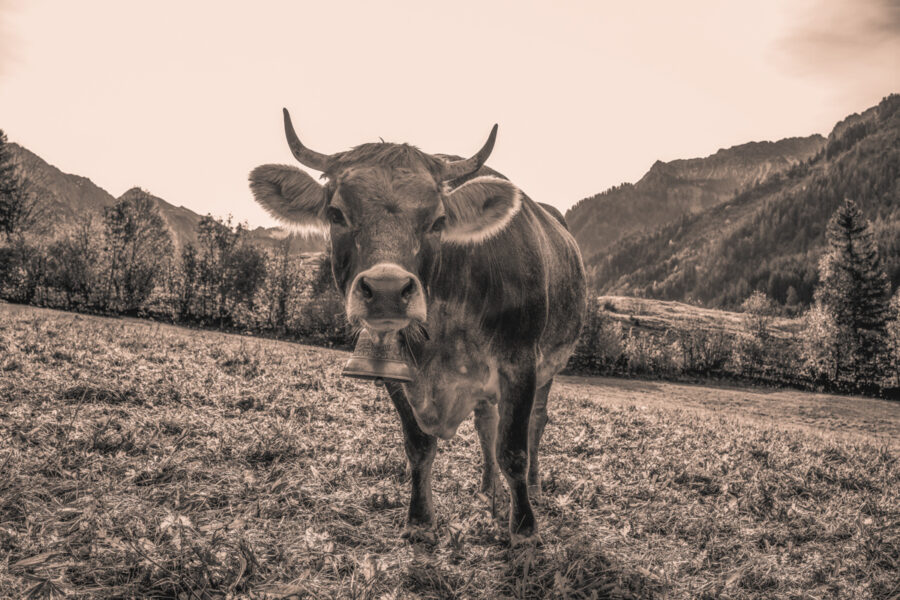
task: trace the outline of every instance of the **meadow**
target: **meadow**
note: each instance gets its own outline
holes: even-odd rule
[[[497,523],[505,499],[479,495],[480,449],[470,421],[451,442],[440,442],[433,483],[440,538],[435,546],[410,545],[398,537],[407,511],[408,479],[398,420],[383,389],[339,376],[347,353],[291,343],[174,327],[146,321],[88,316],[0,303],[0,598],[684,598],[899,598],[900,590],[900,402],[755,387],[705,386],[615,378],[560,377],[550,396],[550,423],[542,447],[544,495],[538,506],[542,544],[510,550],[504,527]]]

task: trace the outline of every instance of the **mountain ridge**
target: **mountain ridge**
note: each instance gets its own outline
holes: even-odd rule
[[[779,303],[809,304],[818,278],[818,262],[825,245],[825,226],[832,213],[846,197],[857,201],[872,224],[892,287],[900,286],[900,95],[893,93],[876,106],[835,123],[823,149],[807,160],[776,173],[734,195],[729,200],[648,231],[623,236],[604,251],[586,258],[586,268],[597,293],[627,295],[686,302],[717,308],[734,308],[754,290],[762,290]]]
[[[140,187],[132,187],[117,198],[83,175],[67,173],[49,163],[32,151],[14,142],[9,142],[13,160],[19,167],[27,186],[38,198],[42,216],[47,222],[43,229],[53,233],[73,224],[82,216],[88,214],[102,215],[104,209],[129,196],[139,193],[147,194],[154,200],[163,218],[172,232],[174,241],[177,247],[196,242],[196,227],[203,216],[184,206],[176,206]],[[252,239],[265,247],[273,248],[286,238],[292,237],[291,244],[292,252],[298,253],[320,251],[325,247],[321,239],[304,237],[279,227],[256,227],[248,230]]]
[[[778,141],[751,142],[721,149],[706,157],[673,160],[668,162],[657,160],[637,183],[624,183],[578,202],[566,212],[566,219],[586,258],[597,255],[620,239],[636,232],[647,231],[676,220],[685,214],[696,214],[728,199],[741,189],[757,182],[776,172],[781,172],[813,156],[825,146],[827,140],[818,133],[810,136],[786,138]]]

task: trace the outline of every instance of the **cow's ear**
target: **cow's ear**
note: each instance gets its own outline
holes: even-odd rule
[[[292,166],[268,164],[257,167],[249,174],[250,188],[256,201],[269,213],[276,218],[290,224],[298,226],[302,229],[327,231],[327,226],[322,216],[327,200],[325,188],[304,171]]]
[[[446,226],[442,234],[442,241],[460,245],[477,244],[496,235],[506,227],[521,207],[521,191],[509,181],[494,177],[484,176],[473,179],[457,188],[447,195],[445,200]]]

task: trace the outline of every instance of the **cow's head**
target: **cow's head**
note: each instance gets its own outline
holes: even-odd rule
[[[298,139],[285,108],[284,123],[289,146],[299,163],[323,173],[324,186],[296,167],[280,165],[263,165],[250,172],[250,186],[255,198],[271,215],[296,226],[322,230],[330,237],[333,272],[337,286],[345,296],[348,321],[378,333],[398,330],[413,322],[424,323],[427,316],[427,285],[438,264],[442,244],[479,245],[503,229],[521,207],[520,190],[504,179],[479,176],[450,191],[447,183],[471,175],[485,163],[493,148],[497,129],[496,124],[483,148],[469,159],[451,161],[425,153],[407,144],[367,143],[345,152],[327,156],[306,148]]]

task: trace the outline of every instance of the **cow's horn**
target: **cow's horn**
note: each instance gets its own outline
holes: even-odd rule
[[[293,127],[289,113],[287,109],[283,108],[285,134],[290,148],[295,158],[303,165],[319,171],[325,171],[329,160],[329,156],[314,151],[304,146],[299,139]]]
[[[488,138],[484,145],[475,155],[470,158],[447,163],[444,172],[444,180],[451,180],[468,175],[475,172],[486,162],[492,151],[496,138],[498,127],[496,123],[492,129]]]

